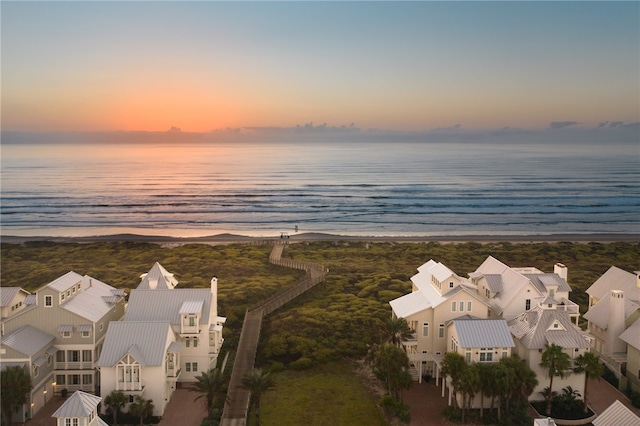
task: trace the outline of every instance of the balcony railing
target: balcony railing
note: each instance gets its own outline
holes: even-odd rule
[[[89,361],[83,362],[55,362],[54,367],[55,370],[94,370],[94,363]]]
[[[575,314],[579,314],[579,305],[569,300],[565,299],[563,299],[560,304],[556,305],[558,310],[563,310],[570,314],[571,315]]]
[[[404,338],[401,343],[405,346],[410,346],[417,345],[418,339],[417,333],[413,333],[406,337]]]
[[[140,381],[131,382],[123,381],[118,381],[117,384],[117,390],[124,391],[140,391],[144,388],[143,387]]]

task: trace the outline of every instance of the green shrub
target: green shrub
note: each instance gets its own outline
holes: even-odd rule
[[[314,365],[311,359],[304,357],[302,357],[288,365],[293,369],[296,370],[305,370],[310,368]]]
[[[410,413],[410,406],[394,398],[389,395],[385,395],[380,399],[380,404],[383,409],[387,415],[396,417],[400,420],[405,423],[410,423],[411,418]]]

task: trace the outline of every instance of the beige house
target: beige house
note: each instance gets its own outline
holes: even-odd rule
[[[540,392],[549,385],[548,371],[540,366],[542,355],[547,346],[553,344],[560,346],[572,361],[589,350],[591,346],[587,335],[580,330],[573,322],[569,314],[564,309],[559,309],[555,299],[547,298],[528,311],[521,314],[508,322],[509,329],[514,338],[515,344],[514,353],[524,360],[531,369],[536,373],[539,383],[528,399],[532,400],[541,399]],[[563,388],[570,386],[584,395],[584,374],[575,374],[570,367],[564,378],[556,377],[554,381],[554,391],[559,391]]]
[[[30,293],[23,289],[18,287],[0,287],[0,320],[3,320],[17,313],[26,307],[25,301]],[[3,334],[3,330],[0,330],[0,333]]]
[[[217,305],[217,278],[212,278],[210,289],[184,289],[176,288],[178,281],[157,262],[148,273],[141,275],[140,285],[130,293],[126,314],[122,322],[110,323],[101,357],[97,363],[101,376],[101,394],[106,395],[114,390],[123,391],[133,401],[136,394],[154,401],[154,414],[161,417],[178,383],[195,382],[196,377],[215,366],[223,343],[222,330],[226,318],[218,316]]]
[[[620,335],[620,339],[627,343],[625,377],[630,387],[636,392],[640,392],[640,319],[638,319]]]
[[[488,304],[478,296],[473,286],[469,285],[468,280],[460,277],[444,265],[433,260],[430,260],[418,268],[418,273],[410,278],[413,284],[412,293],[400,297],[389,302],[394,316],[405,319],[415,333],[412,338],[402,342],[411,362],[411,371],[415,380],[421,381],[424,374],[428,374],[436,377],[438,373],[438,366],[449,344],[446,333],[446,325],[450,320],[463,316],[470,315],[476,318],[487,318],[489,309]]]
[[[12,306],[18,306],[8,316],[2,319],[2,351],[2,363],[21,362],[29,369],[34,385],[32,397],[23,416],[33,416],[49,397],[60,394],[64,390],[70,392],[78,390],[95,393],[99,386],[99,377],[95,364],[100,353],[109,322],[119,320],[124,316],[125,304],[124,292],[87,275],[83,276],[72,271],[37,289],[32,295],[22,291],[14,292]]]

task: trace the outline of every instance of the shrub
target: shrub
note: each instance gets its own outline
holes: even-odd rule
[[[385,395],[380,399],[380,404],[383,409],[387,415],[396,417],[400,420],[405,423],[409,423],[411,418],[410,413],[410,407],[406,404],[394,398],[389,395]]]
[[[608,382],[617,389],[619,385],[619,379],[617,378],[615,374],[612,370],[605,366],[605,370],[602,376],[602,378]]]
[[[293,362],[289,365],[292,369],[297,370],[303,370],[311,368],[313,365],[313,363],[311,359],[304,357],[302,357],[297,360]]]

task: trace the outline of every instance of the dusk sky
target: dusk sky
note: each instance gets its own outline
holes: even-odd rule
[[[640,2],[164,2],[2,2],[2,129],[21,131],[97,131],[130,130],[164,131],[173,126],[194,133],[230,127],[289,127],[310,122],[383,129],[418,131],[459,125],[467,129],[496,129],[507,127],[546,129],[554,122],[580,127],[595,127],[604,122],[638,123],[640,114]]]

